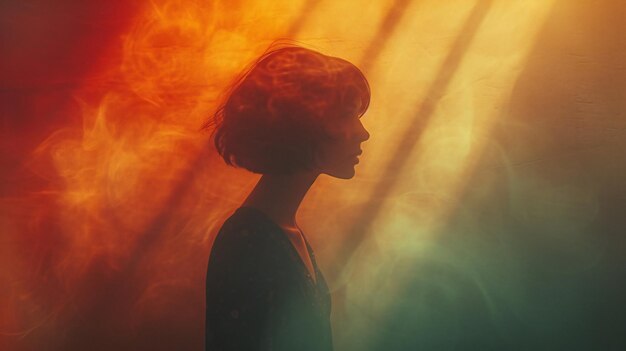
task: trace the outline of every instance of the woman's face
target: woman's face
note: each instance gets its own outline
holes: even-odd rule
[[[327,128],[330,138],[318,144],[317,163],[320,172],[337,178],[346,179],[352,178],[355,174],[355,166],[359,161],[358,157],[361,153],[361,143],[369,139],[370,135],[363,125],[358,115],[333,120]]]

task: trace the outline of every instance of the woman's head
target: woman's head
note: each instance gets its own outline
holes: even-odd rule
[[[232,89],[215,116],[215,147],[228,164],[245,168],[255,173],[270,174],[285,174],[301,171],[315,171],[342,178],[351,178],[354,174],[354,164],[359,161],[351,156],[360,152],[360,143],[368,139],[369,135],[362,125],[359,118],[368,109],[370,94],[368,83],[359,69],[343,59],[327,56],[305,48],[290,46],[272,50],[260,57]]]

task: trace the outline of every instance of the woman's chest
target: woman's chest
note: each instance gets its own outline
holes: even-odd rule
[[[317,266],[314,254],[311,249],[307,247],[306,242],[300,244],[292,242],[291,240],[281,240],[282,253],[275,257],[281,262],[276,262],[273,270],[281,276],[276,278],[283,283],[280,288],[283,296],[283,301],[291,301],[295,303],[306,305],[316,310],[316,314],[328,317],[330,314],[330,294],[324,276]],[[305,264],[306,260],[308,260],[308,264]]]
[[[297,254],[300,262],[306,269],[309,278],[313,280],[314,284],[317,284],[317,276],[314,262],[309,251],[305,240],[303,236],[300,231],[289,230],[287,228],[285,231],[290,242]]]

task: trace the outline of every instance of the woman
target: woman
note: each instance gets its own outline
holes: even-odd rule
[[[324,351],[333,349],[330,321],[331,302],[327,284],[316,263],[313,251],[296,220],[297,210],[307,191],[320,174],[346,179],[353,178],[361,144],[370,137],[360,120],[369,105],[370,95],[368,83],[360,70],[347,61],[295,46],[273,48],[261,56],[231,90],[215,117],[214,143],[218,151],[227,163],[262,175],[258,183],[243,203],[224,223],[215,239],[209,260],[206,284],[206,350],[259,350]]]

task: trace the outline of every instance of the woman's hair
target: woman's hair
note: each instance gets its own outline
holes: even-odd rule
[[[360,116],[367,110],[370,99],[370,90],[367,80],[359,69],[346,60],[321,54],[312,50],[292,45],[272,48],[255,61],[248,70],[237,80],[212,118],[204,126],[216,125],[213,131],[215,147],[227,164],[244,168],[254,173],[269,174],[284,174],[303,169],[312,169],[315,165],[316,148],[319,142],[331,137],[326,130],[334,120],[349,117]]]

